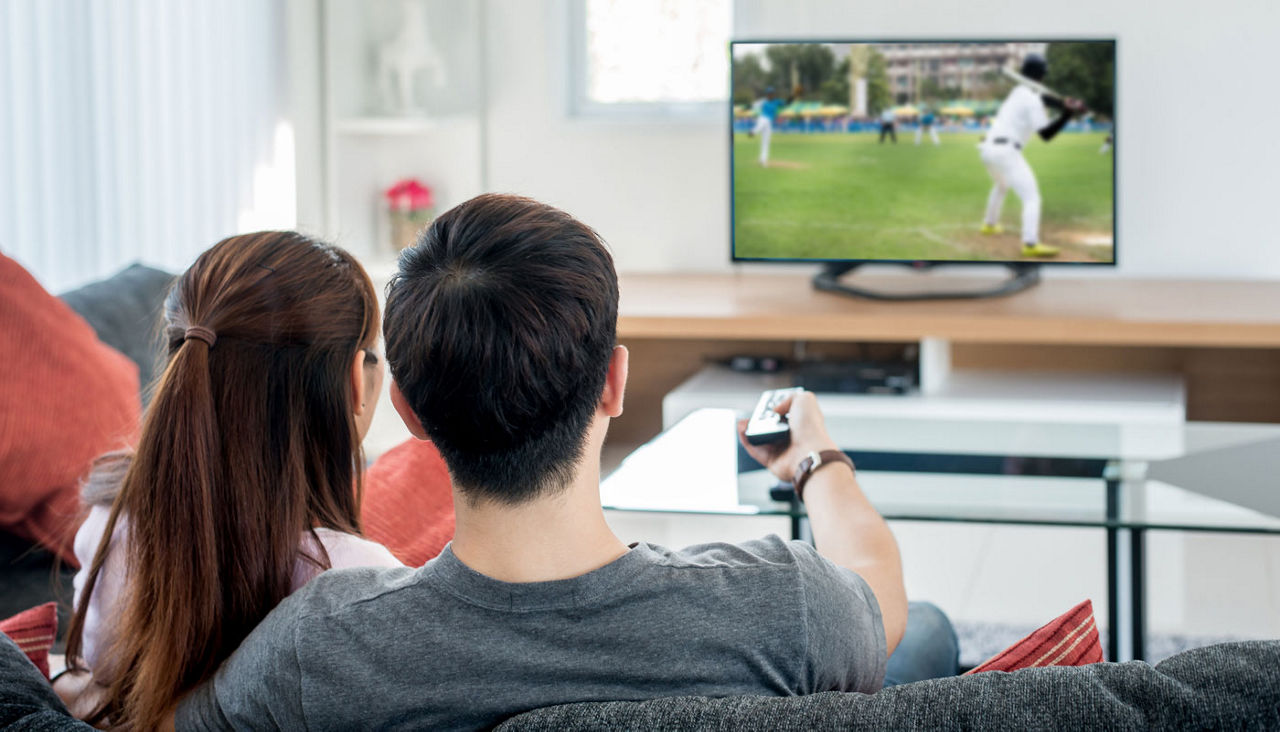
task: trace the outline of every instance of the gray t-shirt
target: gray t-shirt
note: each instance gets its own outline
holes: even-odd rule
[[[674,695],[798,695],[830,690],[874,692],[881,687],[886,665],[886,642],[878,602],[861,577],[820,557],[810,545],[773,536],[741,544],[705,544],[677,551],[642,543],[609,565],[573,579],[519,584],[500,582],[468,569],[449,549],[420,569],[349,569],[328,571],[282,602],[225,662],[214,679],[189,695],[177,710],[177,729],[484,729],[529,709],[577,701],[638,700]]]

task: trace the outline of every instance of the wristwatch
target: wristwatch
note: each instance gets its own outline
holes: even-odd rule
[[[841,463],[848,465],[850,469],[856,471],[852,460],[842,450],[824,450],[820,452],[811,452],[798,464],[793,481],[793,487],[798,500],[803,501],[803,489],[810,477],[820,468],[828,464]]]

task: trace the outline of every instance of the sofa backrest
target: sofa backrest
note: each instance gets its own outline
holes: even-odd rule
[[[90,324],[100,340],[133,360],[139,366],[139,382],[142,388],[144,399],[161,363],[162,353],[159,324],[164,299],[175,278],[172,274],[139,264],[133,264],[109,278],[62,294],[60,298]]]
[[[893,687],[872,695],[832,692],[793,697],[672,697],[646,701],[578,703],[534,710],[511,718],[496,729],[506,732],[613,730],[620,729],[844,730],[923,729],[1280,729],[1280,641],[1255,641],[1217,645],[1184,652],[1153,666],[1142,662],[1102,663],[1079,667],[1034,668],[1011,673],[993,672],[925,681]]]

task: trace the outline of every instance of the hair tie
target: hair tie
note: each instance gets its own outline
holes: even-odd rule
[[[184,340],[196,339],[205,342],[210,349],[216,344],[217,337],[213,330],[202,326],[197,325],[189,326],[185,331],[184,336]]]

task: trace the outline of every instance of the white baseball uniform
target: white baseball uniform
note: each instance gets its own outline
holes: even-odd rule
[[[759,163],[766,166],[768,162],[772,129],[773,125],[769,117],[761,114],[757,117],[753,133],[761,136],[761,146],[759,154]]]
[[[757,112],[758,116],[753,132],[761,136],[761,145],[759,157],[759,163],[763,166],[767,166],[768,162],[771,136],[775,118],[784,105],[782,101],[776,98],[770,97],[757,102]]]
[[[1040,96],[1026,85],[1016,86],[1001,105],[990,128],[979,147],[981,158],[994,183],[989,195],[984,220],[986,225],[994,226],[998,223],[1003,202],[1008,191],[1011,187],[1022,203],[1022,240],[1027,244],[1039,242],[1041,199],[1035,175],[1022,154],[1022,148],[1036,132],[1048,125],[1050,121]]]

